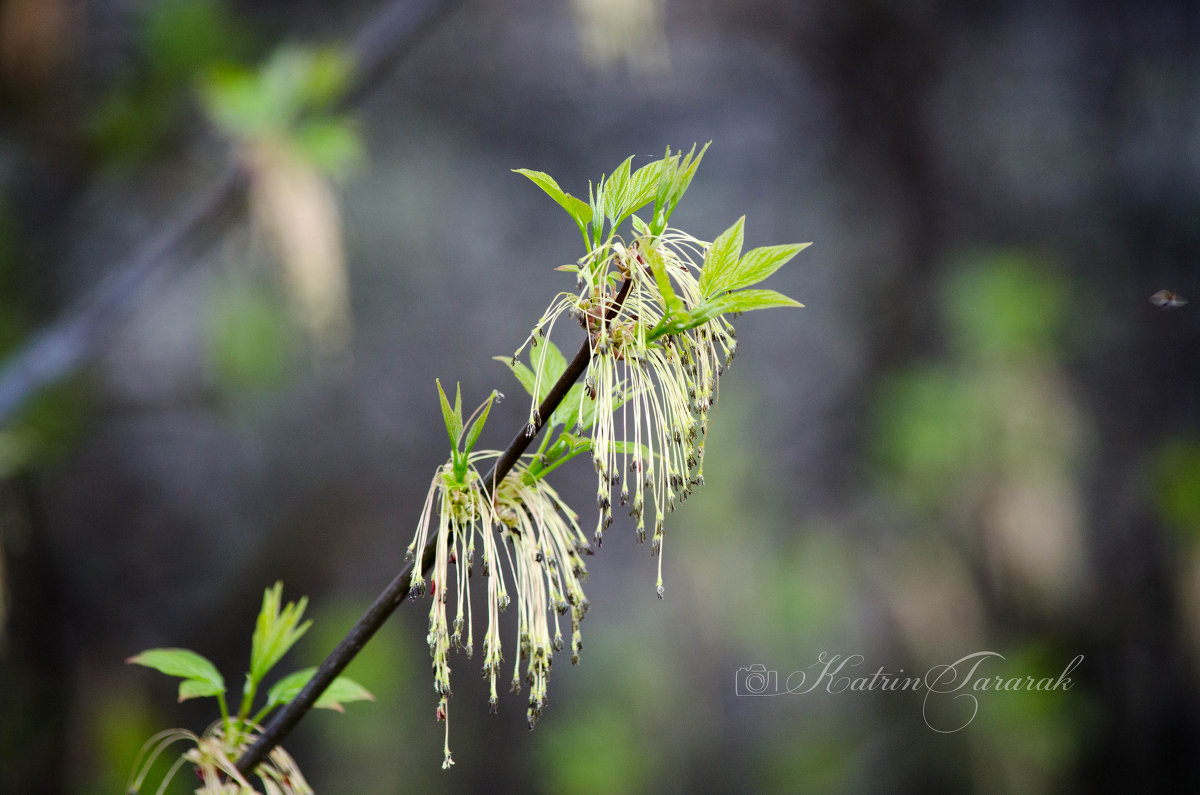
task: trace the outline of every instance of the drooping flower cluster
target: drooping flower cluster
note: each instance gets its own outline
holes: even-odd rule
[[[704,442],[712,409],[717,402],[719,377],[737,349],[733,326],[720,314],[694,326],[673,327],[673,303],[686,311],[702,304],[698,275],[706,244],[678,230],[669,229],[652,241],[641,237],[628,247],[615,240],[586,256],[579,267],[580,293],[559,295],[528,341],[536,343],[538,333],[553,326],[560,314],[570,313],[587,331],[591,356],[576,410],[578,415],[595,417],[590,429],[592,460],[598,477],[597,500],[599,515],[594,537],[598,544],[612,521],[613,493],[619,486],[618,505],[629,508],[639,540],[645,540],[648,512],[653,522],[652,553],[660,553],[664,535],[664,518],[703,481]],[[663,592],[660,555],[657,591]]]
[[[492,399],[481,408],[481,416],[464,438],[460,400],[452,410],[442,394],[447,423],[455,443],[452,459],[438,469],[429,490],[418,528],[406,555],[411,558],[427,547],[432,532],[433,563],[427,582],[419,565],[413,567],[409,591],[417,596],[428,590],[432,598],[427,639],[433,659],[435,689],[439,696],[437,718],[446,721],[451,693],[449,655],[452,646],[472,654],[474,633],[470,583],[478,547],[481,572],[486,579],[487,625],[483,642],[483,672],[489,681],[491,710],[498,706],[497,680],[503,658],[499,615],[511,602],[509,583],[515,588],[517,605],[517,653],[511,681],[513,691],[529,686],[527,719],[532,729],[544,708],[553,653],[565,647],[559,616],[570,613],[573,663],[582,645],[580,623],[589,605],[581,587],[587,573],[582,556],[588,545],[573,513],[546,481],[531,472],[527,463],[518,463],[504,480],[493,484],[478,473],[481,464],[501,458],[498,451],[471,451]],[[444,767],[452,766],[447,727]],[[448,619],[449,594],[455,594],[455,617]],[[523,678],[520,663],[526,664]]]

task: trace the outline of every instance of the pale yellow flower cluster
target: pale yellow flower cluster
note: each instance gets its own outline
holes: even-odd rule
[[[580,269],[581,291],[569,305],[558,299],[540,325],[552,323],[556,312],[570,311],[587,330],[592,355],[581,395],[578,416],[595,416],[590,430],[592,458],[598,479],[597,498],[599,517],[594,537],[598,544],[612,521],[613,491],[619,485],[619,505],[629,507],[639,541],[645,539],[648,507],[653,507],[652,552],[661,552],[665,517],[703,481],[704,442],[711,412],[717,401],[719,377],[737,349],[733,327],[720,315],[692,328],[673,331],[663,321],[673,300],[688,308],[701,303],[698,275],[706,244],[670,228],[651,243],[642,238],[627,247],[617,241],[583,259],[601,266]],[[660,556],[657,588],[661,597],[663,590]],[[663,279],[668,280],[671,297],[664,295]],[[593,401],[595,407],[583,407],[582,401]]]
[[[437,719],[446,721],[451,693],[449,655],[452,646],[464,649],[469,657],[473,649],[473,619],[469,583],[479,546],[480,566],[486,580],[487,624],[483,642],[483,673],[489,680],[492,711],[498,705],[497,678],[503,658],[499,615],[511,602],[509,583],[515,588],[517,607],[517,653],[512,678],[512,690],[522,689],[521,662],[525,663],[524,683],[529,686],[528,721],[532,729],[544,708],[552,655],[565,646],[559,617],[570,613],[573,663],[582,644],[579,624],[589,606],[581,585],[587,574],[582,554],[588,545],[574,514],[544,480],[531,476],[524,464],[518,464],[489,496],[477,468],[482,462],[500,458],[499,451],[470,452],[465,478],[456,481],[451,461],[439,468],[431,486],[416,534],[407,552],[410,557],[424,549],[433,532],[434,561],[428,583],[415,565],[409,587],[418,595],[427,589],[433,598],[427,638],[433,659],[434,685],[439,697]],[[456,612],[452,622],[448,620],[449,594],[454,593]],[[443,767],[452,765],[447,729]]]

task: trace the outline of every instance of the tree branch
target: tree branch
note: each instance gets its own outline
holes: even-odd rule
[[[19,350],[9,355],[0,367],[0,427],[6,425],[26,402],[41,389],[73,373],[98,351],[139,294],[157,277],[164,277],[184,264],[189,247],[193,256],[209,244],[243,197],[246,186],[246,175],[241,165],[231,159],[218,180],[193,199],[153,237],[121,265],[113,269],[88,295],[81,299],[51,326],[40,331]]]
[[[314,674],[293,700],[282,707],[267,724],[257,739],[236,762],[237,769],[247,777],[263,761],[268,753],[281,742],[308,712],[323,692],[357,655],[395,610],[409,595],[410,579],[416,560],[404,566],[322,663]],[[591,341],[587,338],[538,408],[532,435],[523,426],[482,482],[490,494],[502,482],[574,384],[585,371],[591,358]],[[426,574],[434,562],[437,538],[430,538],[420,556],[421,571]],[[606,317],[610,319],[616,316],[630,289],[631,282],[627,280],[613,300]]]
[[[201,253],[224,228],[245,194],[247,175],[240,161],[232,157],[218,179],[186,204],[176,216],[162,223],[162,230],[114,268],[93,290],[78,300],[53,323],[34,334],[30,340],[0,363],[0,428],[10,423],[22,406],[41,389],[72,374],[98,353],[138,298],[156,278],[178,270]],[[357,102],[379,84],[388,72],[433,26],[462,4],[462,0],[393,0],[360,29],[347,50],[354,64],[353,78],[340,104],[343,109]]]

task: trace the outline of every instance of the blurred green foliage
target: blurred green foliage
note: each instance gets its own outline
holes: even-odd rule
[[[877,394],[875,432],[872,437],[876,459],[890,475],[902,480],[901,494],[917,506],[932,507],[944,499],[946,485],[953,482],[976,462],[975,455],[984,450],[989,431],[981,421],[986,419],[986,402],[970,379],[941,365],[930,365],[892,374],[881,385]]]
[[[1154,465],[1153,499],[1155,508],[1161,520],[1190,544],[1200,540],[1200,441],[1178,438],[1167,441],[1156,453]]]
[[[1053,366],[1064,349],[1063,306],[1069,293],[1067,282],[1019,253],[986,253],[968,257],[949,271],[939,298],[951,355],[941,361],[912,365],[885,377],[878,388],[873,409],[872,454],[892,492],[916,508],[933,509],[944,504],[966,481],[1013,467],[1054,465],[1068,441],[1054,424],[1059,420],[1045,366]]]
[[[1049,781],[1057,787],[1067,784],[1062,775],[1087,744],[1095,728],[1096,706],[1079,682],[1080,670],[1076,668],[1065,676],[1071,680],[1071,687],[1050,692],[1028,689],[975,693],[980,700],[980,713],[977,718],[979,733],[975,737],[980,770],[995,778],[992,788],[1001,791],[1026,791],[1043,789]],[[1072,658],[1072,652],[1045,644],[1036,643],[1019,647],[993,668],[981,669],[979,675],[1024,681],[1029,677],[1057,681]]]
[[[648,791],[653,778],[651,774],[653,738],[640,736],[632,722],[631,716],[621,709],[621,704],[628,703],[629,693],[613,698],[599,697],[579,704],[540,737],[542,753],[538,758],[543,762],[541,776],[548,785],[546,791],[587,794]],[[591,686],[599,692],[608,692],[604,682],[593,681]]]
[[[941,297],[942,311],[950,339],[957,354],[968,360],[994,361],[1056,354],[1060,351],[1064,321],[1067,316],[1063,310],[1069,303],[1070,294],[1066,283],[1029,255],[1017,252],[988,252],[969,255],[960,265],[951,270]]]
[[[102,689],[99,694],[99,701],[86,711],[84,729],[91,740],[94,756],[89,774],[75,783],[74,792],[125,792],[130,773],[130,766],[145,742],[162,724],[159,712],[168,712],[171,704],[150,705],[145,691],[128,681],[129,687],[118,686]],[[165,792],[182,793],[194,790],[194,783],[185,779],[167,788]],[[171,762],[164,760],[159,764],[160,772],[164,772]]]
[[[256,284],[251,279],[239,279],[215,285],[208,306],[206,349],[211,373],[219,389],[228,394],[269,390],[281,386],[288,378],[296,351],[291,322],[286,305],[279,293]]]
[[[166,0],[149,4],[140,20],[139,41],[143,54],[138,68],[116,82],[110,93],[100,101],[88,125],[88,139],[97,156],[108,163],[138,160],[155,151],[177,125],[197,83],[198,76],[218,63],[235,62],[247,57],[254,47],[254,38],[244,20],[235,19],[225,0]]]
[[[198,70],[208,65],[218,58],[237,58],[248,54],[250,44],[244,20],[235,20],[225,0],[167,0],[149,5],[144,21],[142,37],[147,56],[158,76],[167,81],[183,82],[191,79]]]
[[[801,781],[805,792],[854,792],[856,767],[865,753],[863,738],[845,714],[837,715],[808,716],[810,720],[796,719],[785,727],[757,740],[750,754],[753,763],[747,772],[747,791],[779,793],[796,792]]]
[[[205,80],[202,93],[207,112],[217,125],[236,139],[245,141],[263,138],[282,138],[291,142],[310,164],[327,173],[341,174],[361,160],[361,144],[357,130],[348,118],[336,114],[336,104],[346,90],[351,73],[351,63],[340,51],[332,49],[316,50],[292,46],[278,48],[260,69],[249,69],[231,65],[222,65],[211,70]]]
[[[929,553],[939,548],[979,575],[963,583],[988,613],[980,617],[980,643],[1003,632],[1006,604],[1034,605],[1047,612],[1070,602],[1077,586],[1080,549],[1073,510],[1082,437],[1079,413],[1066,388],[1060,361],[1069,342],[1062,309],[1070,297],[1069,283],[1036,259],[1013,251],[967,256],[949,269],[938,297],[947,341],[945,358],[910,365],[884,378],[875,396],[870,448],[883,491],[917,514],[925,532],[909,535],[910,550],[925,538]],[[977,694],[980,712],[959,738],[947,737],[946,742],[967,742],[974,761],[953,774],[972,777],[974,786],[993,791],[1043,791],[1061,782],[1087,742],[1088,695],[1079,686],[1067,692],[1019,691]],[[1073,654],[1039,646],[1022,646],[979,675],[1013,677],[1056,677]],[[937,648],[933,641],[909,637],[919,658]],[[902,512],[889,521],[905,523]],[[949,537],[960,542],[946,548]]]
[[[25,404],[12,423],[0,430],[0,477],[7,477],[36,462],[46,462],[68,453],[87,425],[90,409],[89,393],[75,380],[62,382],[44,390]]]

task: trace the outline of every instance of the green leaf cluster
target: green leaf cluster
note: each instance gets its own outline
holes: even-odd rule
[[[214,697],[218,700],[227,736],[236,738],[260,723],[274,708],[292,701],[315,672],[315,668],[298,671],[279,680],[269,691],[265,705],[251,718],[250,711],[259,686],[274,667],[311,626],[311,621],[302,621],[307,598],[281,606],[282,583],[265,590],[252,641],[250,669],[247,673],[240,709],[235,716],[230,716],[225,698],[226,686],[224,679],[213,663],[195,651],[179,648],[155,648],[128,658],[127,663],[145,666],[182,679],[179,688],[179,701],[200,697]],[[338,677],[317,701],[314,706],[343,711],[342,702],[373,700],[373,696],[363,687],[347,677]]]
[[[345,711],[344,702],[374,700],[374,696],[362,686],[347,677],[338,677],[327,687],[314,703],[315,707],[335,710],[341,712]],[[318,670],[315,666],[291,673],[279,680],[268,692],[266,708],[269,710],[292,701]]]
[[[223,677],[212,663],[206,658],[188,649],[176,648],[158,648],[145,651],[126,660],[130,664],[136,664],[155,669],[167,675],[181,678],[178,700],[181,702],[196,697],[214,697],[223,698],[226,689]]]
[[[652,341],[665,334],[678,333],[703,324],[720,315],[784,306],[803,307],[801,303],[774,290],[762,289],[745,289],[766,279],[811,243],[758,247],[742,255],[745,216],[743,216],[714,240],[706,253],[698,281],[703,301],[688,311],[671,300],[675,295],[662,287],[667,276],[659,276],[661,267],[650,261],[666,303],[664,317],[648,336]]]
[[[804,306],[798,302],[775,291],[743,289],[763,281],[810,244],[779,245],[756,248],[743,255],[744,216],[714,240],[706,254],[699,281],[703,301],[698,306],[687,308],[677,295],[665,265],[656,249],[656,240],[665,232],[670,218],[690,184],[709,144],[696,152],[695,144],[687,154],[667,150],[663,158],[631,171],[632,155],[594,186],[589,183],[589,202],[566,193],[550,175],[529,169],[514,169],[538,185],[574,219],[594,260],[588,264],[592,284],[598,284],[608,265],[607,253],[618,226],[631,216],[634,231],[643,242],[639,252],[652,272],[664,312],[661,322],[649,333],[648,341],[694,328],[722,314],[785,306]],[[653,209],[649,224],[632,214],[652,201]],[[564,266],[560,270],[579,271],[575,266]]]
[[[561,206],[576,223],[589,251],[601,250],[624,220],[653,200],[654,206],[651,224],[640,224],[656,237],[666,229],[668,220],[691,181],[708,145],[706,144],[697,155],[695,146],[685,155],[681,152],[672,153],[669,146],[663,158],[632,171],[632,155],[624,161],[607,177],[602,176],[595,185],[589,184],[589,196],[586,202],[564,191],[551,176],[543,172],[523,168],[514,170],[530,179]]]
[[[226,0],[164,0],[140,5],[134,15],[138,23],[135,44],[139,49],[139,68],[118,79],[112,87],[96,104],[87,123],[87,139],[94,151],[108,160],[134,161],[145,157],[160,147],[186,118],[187,100],[198,76],[217,64],[241,61],[250,55],[256,44],[253,28],[242,19],[237,19]]]
[[[465,422],[462,415],[461,384],[456,385],[456,397],[453,406],[449,402],[439,380],[436,380],[442,414],[451,445],[453,477],[456,483],[465,485],[469,463],[469,457],[480,435],[489,414],[493,402],[501,397],[501,393],[494,390]],[[469,429],[465,423],[470,422]]]
[[[672,282],[671,266],[657,246],[673,213],[690,184],[707,149],[707,143],[698,152],[695,145],[685,154],[667,149],[663,158],[633,171],[631,157],[625,159],[612,173],[589,186],[587,202],[566,192],[549,174],[529,169],[513,169],[535,183],[573,218],[583,237],[591,258],[580,267],[565,265],[558,270],[581,273],[593,287],[614,283],[617,273],[609,273],[617,228],[631,217],[639,258],[653,276],[655,299],[661,304],[662,318],[645,334],[647,343],[703,325],[721,315],[782,306],[803,306],[799,302],[771,289],[745,289],[766,279],[810,244],[757,247],[743,255],[744,217],[738,220],[708,247],[698,281],[700,300],[690,288],[686,302]],[[546,470],[583,450],[591,442],[576,439],[571,433],[585,431],[595,423],[595,401],[581,400],[583,385],[575,384],[549,420],[563,430],[552,444],[547,433],[534,465],[550,463]],[[554,344],[546,340],[527,364],[501,357],[539,405],[567,364]],[[652,202],[653,208],[649,223],[633,214]],[[618,406],[625,398],[616,396]]]
[[[352,69],[351,61],[341,52],[331,49],[315,50],[293,46],[280,47],[258,71],[230,65],[212,69],[202,87],[202,95],[208,114],[218,126],[237,139],[252,140],[268,137],[284,138],[291,141],[317,168],[338,174],[359,161],[362,147],[357,131],[348,119],[336,114],[336,104],[348,87]]]
[[[695,145],[685,157],[681,153],[671,154],[669,146],[663,160],[659,161],[659,172],[655,188],[654,203],[654,212],[649,227],[650,237],[657,237],[665,230],[670,217],[689,186],[704,154],[711,142],[704,145],[699,154],[695,154]]]

